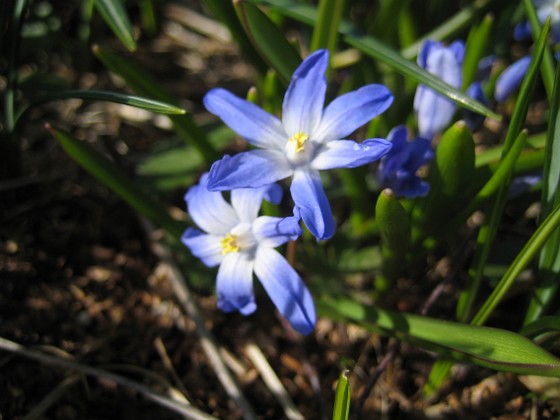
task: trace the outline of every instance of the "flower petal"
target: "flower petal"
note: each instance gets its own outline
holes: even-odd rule
[[[250,188],[261,187],[272,183],[287,177],[291,175],[293,171],[284,153],[278,151],[266,150],[251,150],[251,151],[240,153],[232,157],[226,155],[220,160],[215,162],[211,167],[206,186],[209,190],[214,191],[232,190],[238,188]]]
[[[262,202],[263,198],[268,198],[272,194],[272,199],[276,199],[278,194],[278,188],[282,194],[281,187],[275,183],[261,187],[255,188],[240,188],[236,189],[231,192],[231,203],[237,214],[240,221],[243,222],[252,223],[257,218]]]
[[[272,301],[285,318],[288,320],[295,330],[302,334],[309,334],[314,330],[316,321],[315,309],[313,299],[309,291],[298,274],[278,252],[272,249],[266,248],[258,248],[255,263],[255,273]]]
[[[290,137],[300,132],[309,134],[314,131],[320,121],[323,109],[326,89],[326,80],[325,75],[328,63],[328,50],[318,50],[306,58],[295,71],[283,101],[283,113],[282,120],[286,134]]]
[[[205,234],[197,229],[192,228],[188,228],[183,234],[181,238],[183,244],[187,246],[193,255],[202,260],[205,265],[209,267],[213,267],[219,264],[223,260],[222,249],[220,242],[220,236]]]
[[[250,143],[261,148],[282,150],[288,138],[279,119],[265,111],[256,105],[241,98],[224,89],[217,88],[209,91],[205,96],[203,100],[205,106],[209,111],[222,119],[231,129],[244,138]]]
[[[285,218],[265,216],[258,217],[253,224],[253,230],[258,242],[262,246],[272,248],[279,246],[291,240],[295,240],[302,234],[302,230],[300,226],[300,218],[295,216]]]
[[[512,64],[503,71],[497,79],[494,94],[496,101],[501,102],[505,101],[521,83],[530,65],[531,57],[529,56],[525,56]]]
[[[419,133],[422,137],[431,138],[438,132],[443,130],[450,122],[456,109],[456,104],[444,96],[421,84],[417,90],[414,102],[414,107],[417,117]],[[428,41],[422,50],[418,60],[419,64],[429,72],[440,78],[447,83],[456,88],[460,88],[462,81],[462,64],[464,53],[464,44],[459,41],[453,42],[450,47],[445,47],[439,42]]]
[[[324,146],[312,162],[311,165],[314,169],[321,170],[339,168],[352,168],[364,165],[370,163],[379,159],[390,151],[392,143],[383,139],[369,139],[359,143],[349,140],[345,140],[333,141],[326,144]]]
[[[335,228],[335,223],[333,219],[331,208],[324,191],[319,173],[313,170],[302,170],[295,171],[291,187],[291,194],[296,206],[305,224],[312,234],[319,240],[329,239],[334,234]]]
[[[383,85],[372,84],[363,87],[355,91],[350,92],[339,97],[334,100],[326,107],[318,129],[313,135],[313,140],[325,142],[332,140],[338,140],[344,138],[352,133],[357,129],[383,112],[390,106],[393,100],[393,96],[389,90]]]
[[[248,254],[241,252],[234,252],[226,255],[223,260],[218,271],[216,288],[218,299],[218,307],[225,312],[230,312],[238,310],[245,316],[255,311],[256,306],[253,289],[253,274],[254,260],[250,258]]]
[[[239,221],[233,209],[224,199],[221,193],[208,191],[205,185],[208,178],[208,174],[204,174],[201,178],[199,183],[189,189],[185,196],[189,214],[193,221],[205,232],[218,235],[222,235],[228,232],[232,227],[236,225]]]

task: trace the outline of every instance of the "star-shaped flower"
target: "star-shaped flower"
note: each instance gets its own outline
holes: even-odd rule
[[[393,96],[387,88],[381,85],[372,84],[338,97],[324,109],[325,96],[327,85],[325,77],[328,61],[328,51],[320,50],[307,57],[294,73],[284,100],[281,120],[249,102],[223,89],[214,89],[208,92],[204,99],[204,104],[209,111],[218,116],[231,128],[257,148],[231,157],[227,155],[212,165],[208,179],[207,188],[212,191],[259,187],[292,176],[291,196],[305,224],[313,235],[319,240],[331,238],[335,229],[331,208],[322,185],[319,170],[357,167],[377,160],[389,151],[391,143],[383,139],[369,139],[359,143],[349,140],[341,140],[387,109],[392,102]]]
[[[274,249],[290,240],[295,240],[302,232],[298,217],[281,218],[264,216],[257,217],[263,198],[275,203],[280,201],[282,191],[277,184],[249,189],[237,189],[231,192],[231,205],[225,200],[220,192],[210,192],[205,187],[208,177],[206,173],[201,179],[199,184],[190,188],[185,197],[189,213],[192,219],[203,231],[189,227],[182,236],[183,243],[209,267],[219,265],[217,280],[218,307],[225,312],[239,311],[245,316],[257,310],[253,290],[253,272],[259,280],[277,308],[299,333],[308,334],[314,329],[316,318],[312,296],[297,273],[289,264],[281,254]]]

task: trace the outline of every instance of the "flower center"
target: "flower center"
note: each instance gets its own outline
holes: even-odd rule
[[[233,252],[237,252],[241,249],[240,248],[237,242],[237,236],[233,235],[229,232],[224,238],[220,240],[220,244],[222,248],[222,255],[225,255]]]
[[[294,149],[298,153],[304,150],[304,143],[309,139],[309,135],[306,134],[302,132],[300,132],[290,137],[289,142]]]

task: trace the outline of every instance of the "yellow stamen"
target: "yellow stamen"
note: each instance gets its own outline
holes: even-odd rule
[[[220,241],[220,244],[222,248],[222,255],[225,255],[232,252],[238,252],[240,248],[236,241],[237,237],[229,233]]]
[[[289,142],[293,144],[296,152],[300,152],[305,149],[304,148],[304,143],[309,139],[309,135],[306,134],[302,132],[298,132],[300,133],[297,133],[289,139]]]

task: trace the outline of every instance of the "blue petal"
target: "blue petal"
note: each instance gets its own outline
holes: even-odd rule
[[[494,93],[495,101],[502,102],[510,96],[513,92],[521,83],[529,67],[531,59],[529,55],[518,60],[504,70],[497,79]]]
[[[250,188],[261,187],[285,178],[292,174],[293,170],[286,157],[285,153],[277,151],[267,150],[253,150],[246,152],[240,153],[232,157],[226,155],[220,160],[215,162],[211,167],[206,186],[209,190],[214,191],[232,190],[238,188]]]
[[[340,140],[327,143],[320,151],[311,164],[314,169],[321,170],[339,168],[352,168],[360,166],[376,161],[388,153],[391,147],[391,142],[383,139],[369,139],[359,143],[349,140]]]
[[[326,107],[318,129],[313,135],[314,140],[320,141],[338,140],[344,138],[366,123],[385,111],[391,104],[393,100],[393,95],[384,85],[374,85],[365,86],[355,91],[350,92],[337,98]]]
[[[489,104],[487,99],[485,95],[480,82],[474,82],[466,89],[466,94],[472,98],[485,105]],[[465,121],[470,129],[473,130],[477,129],[484,121],[484,116],[469,110],[465,109],[463,112]]]
[[[253,224],[253,232],[260,246],[273,248],[281,245],[291,240],[295,240],[302,234],[302,230],[300,226],[300,217],[296,216],[284,218],[266,216],[258,217]]]
[[[263,110],[254,104],[236,96],[225,89],[217,88],[209,91],[205,96],[203,100],[205,106],[208,110],[222,119],[231,129],[244,138],[250,143],[261,148],[282,150],[288,138],[279,119]]]
[[[328,63],[328,50],[318,50],[305,59],[294,73],[283,102],[283,113],[282,120],[285,130],[289,137],[301,132],[309,134],[315,130],[320,121],[323,109],[326,89],[326,80],[325,75]]]
[[[231,192],[231,203],[237,214],[240,221],[243,222],[252,223],[257,217],[264,197],[268,195],[271,191],[274,199],[274,195],[278,195],[278,188],[280,188],[280,195],[281,193],[281,187],[277,184],[270,184],[265,186],[256,188],[240,188],[236,189]]]
[[[265,194],[264,199],[268,201],[269,203],[274,204],[278,204],[281,202],[283,195],[283,191],[281,186],[277,183],[272,183],[268,188]]]
[[[432,48],[435,47],[437,48],[442,46],[441,42],[433,41],[435,40],[428,39],[422,45],[417,58],[417,62],[419,66],[425,69],[427,64],[428,56],[429,55]]]
[[[431,138],[438,132],[443,130],[450,122],[456,109],[456,104],[445,97],[422,85],[420,85],[417,90],[414,102],[414,107],[417,117],[419,133],[422,137]],[[462,81],[462,64],[464,52],[464,46],[462,42],[456,41],[449,47],[445,47],[440,43],[430,42],[426,48],[422,50],[423,55],[422,62],[423,66],[429,72],[435,75],[447,83],[456,88],[460,88]]]
[[[330,206],[323,188],[320,176],[317,171],[309,170],[296,170],[293,179],[291,186],[291,194],[300,215],[310,232],[319,240],[329,239],[334,234],[335,226]]]
[[[205,265],[209,267],[213,267],[219,264],[223,260],[222,249],[220,242],[220,236],[205,234],[197,229],[192,228],[188,228],[183,234],[181,238],[182,242],[187,246],[193,255],[202,260]]]
[[[193,221],[203,230],[208,233],[219,235],[224,235],[234,226],[239,223],[239,221],[233,209],[224,199],[221,193],[208,191],[205,185],[208,178],[208,174],[204,174],[201,178],[200,183],[190,188],[185,196],[189,214]]]
[[[255,273],[272,301],[285,318],[288,320],[295,330],[302,334],[306,335],[310,333],[314,330],[316,322],[316,316],[313,298],[298,274],[279,253],[272,249],[266,248],[258,248],[255,264]]]
[[[241,252],[235,252],[226,255],[223,260],[218,271],[216,288],[218,299],[218,307],[225,312],[230,312],[238,310],[245,316],[255,311],[256,306],[253,289],[253,274],[254,260],[250,258],[248,254]]]

